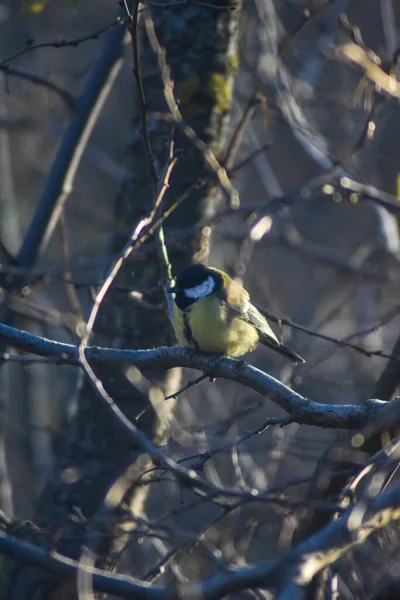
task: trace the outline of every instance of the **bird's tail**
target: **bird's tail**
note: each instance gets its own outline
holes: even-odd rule
[[[296,353],[286,346],[280,343],[278,344],[274,343],[274,340],[265,339],[261,339],[260,342],[264,345],[270,348],[279,353],[283,356],[289,359],[295,363],[305,363],[304,359]]]

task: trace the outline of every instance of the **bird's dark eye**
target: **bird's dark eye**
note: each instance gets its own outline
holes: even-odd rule
[[[181,310],[185,310],[189,308],[192,304],[196,302],[196,298],[190,298],[186,295],[184,291],[180,291],[176,293],[175,298],[175,303],[177,307]]]

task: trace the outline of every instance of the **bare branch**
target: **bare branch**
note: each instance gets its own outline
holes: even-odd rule
[[[72,110],[75,104],[76,98],[66,89],[62,88],[47,78],[38,75],[21,69],[13,68],[8,65],[0,66],[0,70],[4,71],[6,75],[17,77],[31,82],[35,84],[46,88],[58,94],[67,105],[70,110]]]
[[[389,403],[374,399],[368,400],[363,405],[332,405],[312,401],[300,395],[271,376],[242,361],[224,357],[213,369],[213,376],[238,382],[266,396],[290,415],[294,422],[330,428],[338,428],[354,430],[374,421],[379,417],[391,416],[394,425],[398,417],[397,413],[400,397]],[[192,352],[179,347],[162,347],[151,350],[121,350],[110,348],[86,347],[85,354],[88,361],[94,364],[109,362],[122,365],[133,364],[139,368],[147,368],[170,369],[178,366],[197,369],[207,372],[211,363],[208,355],[197,355]],[[0,323],[0,337],[10,345],[20,350],[41,356],[50,357],[58,356],[60,363],[79,366],[79,354],[76,346],[53,341]]]
[[[280,325],[286,325],[314,337],[328,341],[340,347],[347,347],[352,349],[365,356],[370,357],[375,356],[388,359],[396,364],[400,361],[400,356],[397,349],[390,354],[386,353],[382,350],[368,350],[359,345],[350,342],[351,339],[368,335],[373,332],[376,331],[395,318],[400,314],[400,308],[398,307],[390,311],[385,315],[375,324],[365,329],[353,333],[342,339],[336,338],[319,332],[295,323],[288,319],[274,315],[258,304],[253,304],[270,320]],[[377,397],[382,398],[381,394],[375,394]]]
[[[4,60],[0,62],[0,69],[7,66],[12,61],[26,53],[41,48],[51,48],[75,47],[84,42],[92,40],[96,40],[103,34],[116,26],[124,26],[124,21],[118,16],[113,22],[94,32],[85,36],[69,40],[66,39],[56,40],[50,42],[34,43],[30,40],[28,40],[25,47]]]
[[[228,594],[252,587],[262,586],[275,588],[284,583],[299,591],[323,568],[334,563],[354,546],[362,543],[373,533],[400,518],[400,487],[399,485],[367,501],[362,501],[351,507],[337,520],[333,520],[320,531],[279,558],[267,562],[235,569],[226,568],[223,572],[204,580],[179,586],[179,596],[191,600],[201,597],[205,600],[218,600]],[[57,553],[50,554],[29,543],[18,540],[0,531],[0,551],[17,560],[26,561],[48,571],[64,575],[76,574],[78,567],[84,570],[84,566]],[[137,598],[146,600],[166,598],[166,589],[141,582],[135,578],[123,575],[107,574],[98,569],[91,569],[88,573],[92,574],[94,588],[126,598]]]
[[[82,568],[77,561],[68,558],[56,552],[51,553],[30,543],[8,536],[4,531],[0,531],[0,553],[4,554],[20,562],[27,562],[47,571],[64,576],[69,575],[76,575],[78,567]],[[110,574],[98,569],[94,569],[90,572],[93,578],[93,584],[96,589],[125,598],[136,598],[139,600],[161,600],[164,596],[165,590],[155,586],[126,575]]]
[[[239,149],[245,129],[250,122],[255,112],[257,106],[262,100],[262,95],[256,93],[251,96],[232,136],[227,149],[223,163],[229,175],[233,170],[233,163]]]
[[[147,107],[142,79],[140,65],[139,57],[138,24],[139,0],[135,0],[131,17],[131,21],[128,29],[132,40],[133,62],[133,73],[135,80],[138,98],[139,106],[140,128],[144,150],[146,155],[146,161],[153,194],[153,203],[156,199],[158,190],[158,175],[152,150],[149,135],[147,113]]]

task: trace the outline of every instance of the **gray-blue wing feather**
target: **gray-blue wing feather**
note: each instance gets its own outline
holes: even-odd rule
[[[243,320],[253,325],[259,333],[260,343],[271,348],[296,363],[303,363],[305,362],[303,358],[280,342],[277,338],[269,325],[267,320],[253,304],[248,299],[241,305],[236,305],[234,306],[226,304],[227,313],[229,318],[239,317]]]

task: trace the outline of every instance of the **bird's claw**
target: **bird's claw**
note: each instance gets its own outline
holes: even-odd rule
[[[210,358],[209,365],[206,371],[207,376],[209,377],[209,381],[212,383],[216,382],[212,372],[218,365],[224,356],[222,353],[213,356]]]

